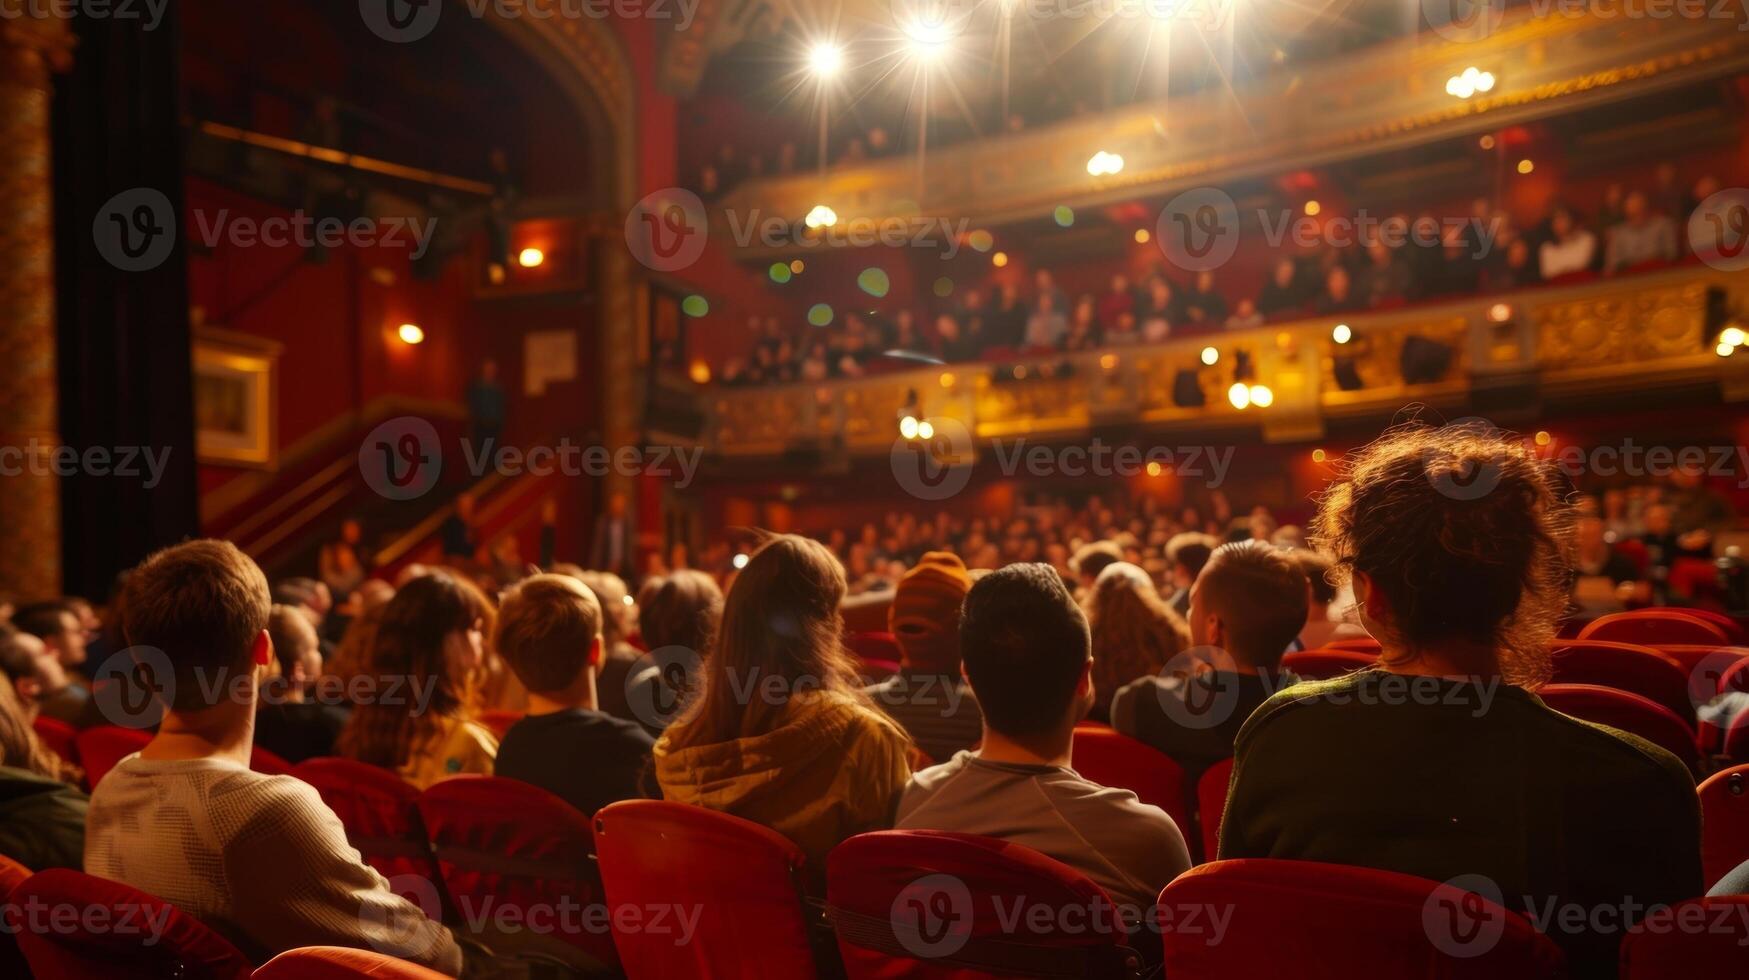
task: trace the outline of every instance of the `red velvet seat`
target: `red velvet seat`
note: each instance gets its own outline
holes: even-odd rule
[[[1025,846],[978,836],[924,831],[883,831],[856,836],[838,846],[828,858],[828,906],[849,980],[902,977],[924,980],[981,980],[1025,975],[1060,977],[1126,977],[1141,966],[1110,896],[1082,874]],[[1037,909],[1054,909],[1054,915],[1036,914]],[[1003,910],[1019,910],[1019,916],[1006,916]]]
[[[105,775],[121,760],[141,750],[149,743],[151,736],[148,731],[117,726],[98,726],[80,731],[76,737],[76,750],[86,773],[87,785],[94,790]]]
[[[317,946],[286,951],[276,956],[253,973],[252,980],[444,980],[445,974],[376,952],[343,947]]]
[[[1711,609],[1696,607],[1680,607],[1671,609],[1691,618],[1695,618],[1719,627],[1725,634],[1729,643],[1736,644],[1749,642],[1749,633],[1740,622],[1725,613]]]
[[[15,937],[22,924],[20,911],[13,902],[13,893],[32,873],[30,869],[7,856],[0,854],[0,976],[11,977],[29,977],[29,971]]]
[[[1598,685],[1574,684],[1551,684],[1536,692],[1549,708],[1569,716],[1612,727],[1641,737],[1676,755],[1692,772],[1699,770],[1699,753],[1695,731],[1688,723],[1664,707],[1633,693]]]
[[[1104,786],[1127,789],[1135,793],[1142,802],[1159,807],[1172,817],[1188,841],[1191,829],[1189,804],[1185,798],[1184,771],[1176,761],[1148,745],[1110,729],[1077,727],[1073,737],[1072,768],[1084,778]]]
[[[602,902],[599,876],[593,859],[590,819],[548,791],[517,780],[468,774],[442,780],[420,794],[417,805],[447,895],[462,918],[451,922],[462,925],[482,909],[496,917],[511,909],[519,921],[535,925],[544,917],[553,924],[544,931],[529,929],[494,934],[483,942],[496,951],[501,945],[517,947],[516,953],[561,956],[578,968],[611,967],[616,961],[613,939],[603,918],[586,912]],[[551,915],[568,904],[586,911],[574,918]]]
[[[35,733],[45,746],[56,753],[66,761],[77,764],[79,759],[76,743],[77,731],[73,726],[61,720],[44,716],[39,716],[31,722]]]
[[[1744,975],[1749,965],[1749,895],[1694,899],[1655,911],[1631,929],[1621,945],[1620,980],[1696,980]]]
[[[1749,656],[1749,646],[1709,644],[1652,644],[1648,646],[1672,660],[1689,675],[1691,699],[1703,702],[1717,692],[1720,680],[1726,671]]]
[[[1450,885],[1392,872],[1315,862],[1251,859],[1215,862],[1193,868],[1169,884],[1160,895],[1160,916],[1165,939],[1165,970],[1170,980],[1229,980],[1256,977],[1290,977],[1296,980],[1355,980],[1359,978],[1440,978],[1446,980],[1543,980],[1564,975],[1564,954],[1524,918],[1483,897]],[[1229,916],[1218,929],[1209,910]]]
[[[1217,859],[1219,832],[1229,791],[1234,760],[1229,758],[1212,766],[1199,777],[1197,790],[1198,802],[1197,820],[1200,826],[1203,851],[1202,861],[1212,861]]]
[[[1378,661],[1376,653],[1330,648],[1318,648],[1285,654],[1282,659],[1281,666],[1303,680],[1319,680],[1337,677],[1375,665]]]
[[[276,754],[259,746],[252,746],[250,769],[256,772],[267,775],[288,775],[292,773],[293,767],[290,763]]]
[[[1581,631],[1579,639],[1644,644],[1669,643],[1706,643],[1727,644],[1732,641],[1725,629],[1686,610],[1663,607],[1656,607],[1606,615],[1595,620]]]
[[[1375,658],[1382,648],[1377,638],[1368,637],[1352,637],[1336,639],[1326,643],[1322,649],[1360,652],[1373,654]]]
[[[1609,687],[1639,695],[1664,707],[1692,725],[1695,717],[1695,704],[1689,693],[1689,677],[1675,661],[1648,647],[1622,642],[1580,640],[1557,642],[1553,647],[1551,684],[1583,684]]]
[[[392,771],[346,758],[318,758],[299,763],[290,773],[314,787],[345,828],[349,843],[359,851],[365,862],[389,879],[408,874],[435,882],[438,877],[424,826],[418,811],[419,791]]]
[[[810,943],[810,914],[804,894],[807,870],[805,855],[792,841],[767,827],[712,810],[673,802],[640,800],[614,803],[595,814],[594,838],[608,909],[613,912],[664,907],[698,915],[691,937],[670,929],[615,930],[614,939],[628,980],[661,980],[671,977],[709,977],[715,980],[813,980],[818,975]]]
[[[162,980],[168,976],[192,980],[238,980],[249,977],[253,966],[236,947],[206,925],[167,902],[128,886],[67,869],[47,869],[28,878],[14,890],[13,901],[24,907],[34,902],[45,908],[67,907],[86,910],[83,915],[57,921],[54,929],[32,929],[27,921],[17,938],[35,976],[57,980]],[[95,906],[109,909],[100,929],[93,911]]]
[[[1749,859],[1749,765],[1739,765],[1713,774],[1701,783],[1698,790],[1702,815],[1702,861],[1705,884],[1709,889],[1727,873]]]

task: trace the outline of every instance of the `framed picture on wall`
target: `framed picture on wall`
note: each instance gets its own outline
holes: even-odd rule
[[[197,456],[201,462],[271,469],[277,457],[277,363],[282,347],[277,342],[202,326],[194,334],[193,377]]]

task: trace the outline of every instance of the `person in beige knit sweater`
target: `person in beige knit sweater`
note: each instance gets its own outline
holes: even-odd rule
[[[167,711],[151,743],[113,768],[92,792],[85,845],[85,871],[160,896],[218,930],[258,962],[291,948],[326,945],[373,949],[458,976],[463,956],[450,932],[400,896],[348,846],[343,826],[312,787],[292,777],[262,775],[249,770],[259,679],[273,655],[266,624],[271,603],[267,582],[254,562],[227,542],[201,540],[165,549],[147,558],[128,580],[124,631],[138,665],[158,675],[149,680]]]

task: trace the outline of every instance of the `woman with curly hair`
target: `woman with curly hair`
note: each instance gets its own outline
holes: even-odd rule
[[[366,674],[374,679],[374,694],[355,707],[334,748],[338,754],[392,770],[420,790],[452,774],[492,774],[498,743],[490,731],[470,718],[470,708],[485,661],[484,638],[492,629],[494,613],[485,595],[468,580],[439,571],[409,580],[384,607],[372,639]]]
[[[1091,631],[1093,659],[1092,676],[1095,687],[1095,700],[1088,719],[1107,724],[1114,696],[1119,689],[1140,678],[1159,673],[1175,655],[1190,645],[1188,625],[1160,596],[1147,572],[1134,564],[1119,561],[1103,567],[1082,604]]]
[[[1701,895],[1698,808],[1691,774],[1676,757],[1638,737],[1556,713],[1532,693],[1549,675],[1548,647],[1566,602],[1569,513],[1553,471],[1522,443],[1481,424],[1440,427],[1413,425],[1391,431],[1353,457],[1344,476],[1324,496],[1313,528],[1315,541],[1352,585],[1362,623],[1383,647],[1375,668],[1283,690],[1252,714],[1238,738],[1232,789],[1220,837],[1220,858],[1268,857],[1361,865],[1479,888],[1509,908],[1616,910],[1600,930],[1597,917],[1550,916],[1543,928],[1566,949],[1574,977],[1614,976],[1617,947],[1635,909]]]

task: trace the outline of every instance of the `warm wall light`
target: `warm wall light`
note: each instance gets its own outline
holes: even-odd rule
[[[1308,216],[1317,216],[1321,211],[1321,205],[1319,201],[1315,200],[1308,200],[1304,206],[1304,213]]]
[[[1273,390],[1266,385],[1256,384],[1249,387],[1249,398],[1251,403],[1259,407],[1268,408],[1273,402]]]
[[[838,222],[838,216],[834,210],[825,204],[816,204],[804,218],[804,223],[807,228],[813,229],[835,226]]]
[[[913,416],[907,415],[899,420],[899,429],[901,436],[905,439],[910,440],[918,438],[919,432],[919,421]]]
[[[1124,158],[1120,155],[1103,150],[1099,150],[1088,161],[1086,167],[1088,173],[1093,176],[1115,175],[1124,169]]]
[[[1346,344],[1351,340],[1353,335],[1350,327],[1346,324],[1337,324],[1332,331],[1332,340],[1337,344]]]
[[[1314,463],[1323,464],[1327,459],[1326,451],[1321,448],[1313,449],[1311,456]]]
[[[518,263],[524,268],[535,268],[541,266],[545,260],[545,252],[539,248],[529,247],[521,250],[518,257]]]
[[[409,345],[419,345],[425,338],[425,333],[421,327],[412,323],[403,323],[398,327],[397,334],[400,340]]]
[[[1004,267],[1008,264],[1008,256],[1005,252],[997,251],[992,257],[992,262],[994,266],[999,268]]]
[[[1517,165],[1517,172],[1523,175],[1527,175],[1533,172],[1535,166],[1533,160],[1526,158],[1519,161]]]
[[[701,385],[709,383],[712,375],[708,363],[702,360],[697,360],[692,363],[689,370],[689,375],[692,381]]]
[[[1251,404],[1251,395],[1250,388],[1242,382],[1236,382],[1228,390],[1229,403],[1236,409],[1243,410]]]
[[[1205,365],[1211,366],[1216,364],[1219,359],[1219,350],[1211,345],[1202,349],[1200,354],[1201,362]]]
[[[1149,242],[1151,238],[1150,232],[1145,229],[1137,229],[1134,236],[1135,241],[1139,244],[1145,244]]]

